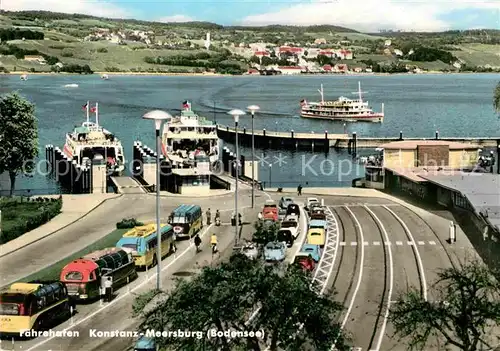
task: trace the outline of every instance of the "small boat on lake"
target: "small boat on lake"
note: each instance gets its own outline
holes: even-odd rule
[[[101,79],[105,80],[109,80],[109,76],[106,74],[102,74],[101,77]]]
[[[74,84],[67,84],[63,87],[70,88],[78,88],[79,86],[80,85],[76,84],[72,83]]]
[[[26,74],[24,74],[20,76],[20,79],[24,81],[28,80],[28,75]]]

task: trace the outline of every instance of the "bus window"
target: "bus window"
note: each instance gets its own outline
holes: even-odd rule
[[[90,277],[91,280],[96,280],[96,272],[95,270],[91,272]]]
[[[122,244],[121,247],[124,248],[131,249],[133,251],[138,251],[137,245],[134,243],[125,243],[127,244]]]
[[[5,303],[3,301],[0,305],[0,315],[19,315],[19,305],[15,303]]]
[[[72,271],[72,272],[67,273],[65,277],[65,280],[70,281],[79,281],[83,280],[83,276],[81,272],[76,271]]]

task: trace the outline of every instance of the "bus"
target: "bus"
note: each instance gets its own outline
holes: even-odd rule
[[[0,335],[5,336],[21,336],[22,331],[31,330],[37,331],[52,327],[60,322],[69,318],[72,312],[71,306],[72,306],[65,284],[59,281],[41,282],[35,282],[26,283],[14,283],[6,290],[0,292]]]
[[[203,226],[202,211],[201,207],[197,205],[180,205],[170,213],[169,222],[173,226],[176,238],[190,238],[200,231]]]
[[[144,269],[157,265],[156,249],[157,247],[157,237],[156,224],[147,224],[149,225],[139,226],[134,228],[125,233],[117,243],[116,246],[132,254],[136,267]],[[174,232],[172,226],[167,224],[160,224],[161,246],[161,256],[162,258],[171,253],[176,251]]]
[[[113,288],[115,289],[134,280],[138,276],[132,255],[122,249],[116,248],[109,248],[93,252],[69,263],[63,268],[60,274],[60,280],[66,284],[68,290],[68,294],[76,300],[91,300],[100,297],[100,289],[103,277],[112,277]]]

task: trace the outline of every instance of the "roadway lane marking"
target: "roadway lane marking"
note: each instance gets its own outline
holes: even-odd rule
[[[393,244],[389,241],[384,241],[384,245],[387,246],[389,246]]]
[[[378,241],[374,241],[373,244],[375,246],[380,246],[380,242]]]
[[[403,242],[401,241],[396,241],[396,245],[398,246],[402,246],[403,244]]]
[[[421,288],[424,300],[428,301],[427,300],[427,284],[424,270],[423,266],[423,262],[419,253],[418,248],[414,245],[412,245],[412,248],[416,257],[421,284]],[[385,206],[384,208],[392,214],[400,223],[403,227],[406,233],[408,238],[412,242],[414,242],[414,238],[411,232],[405,222],[393,211],[389,208]]]
[[[436,242],[434,241],[429,241],[429,244],[432,245],[436,245]]]
[[[418,245],[425,245],[425,242],[423,241],[418,241]]]
[[[415,245],[414,244],[414,241],[407,241],[407,244],[411,246]]]
[[[379,338],[377,342],[376,349],[377,351],[380,350],[381,345],[384,337],[390,309],[391,305],[393,288],[394,280],[394,266],[392,252],[390,244],[388,248],[389,260],[389,286],[387,300],[387,305],[385,311],[383,323],[379,334]],[[382,222],[376,214],[367,206],[363,207],[370,213],[379,225],[384,235],[386,242],[390,243],[388,234]]]
[[[364,242],[363,243],[364,246],[368,246],[370,243],[366,241]]]
[[[346,242],[340,242],[340,244],[339,242],[340,246],[345,246],[346,244]]]
[[[128,290],[123,294],[121,294],[111,302],[91,313],[82,319],[78,320],[73,324],[63,329],[62,332],[65,332],[75,327],[92,318],[104,310],[130,295],[144,286],[156,277],[157,273],[154,273],[151,277],[147,277],[144,281],[132,289]],[[190,240],[189,246],[183,251],[174,257],[172,261],[161,269],[162,272],[175,264],[179,260],[188,252],[193,251],[190,249],[194,248],[194,242]],[[26,351],[32,351],[52,340],[56,338],[55,336],[51,336],[46,339],[41,341],[28,349]],[[200,235],[202,238],[209,230],[213,225],[209,225]]]
[[[353,246],[357,246],[358,243],[356,242],[351,242],[350,245]]]

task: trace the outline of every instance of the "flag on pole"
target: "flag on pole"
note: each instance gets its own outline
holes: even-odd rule
[[[182,105],[184,107],[182,108],[189,109],[190,105],[188,101],[186,100],[185,100]]]
[[[83,105],[82,104],[82,109],[86,111],[88,107],[88,103],[87,103]]]
[[[95,113],[97,112],[97,105],[93,107],[90,109],[90,112]]]

